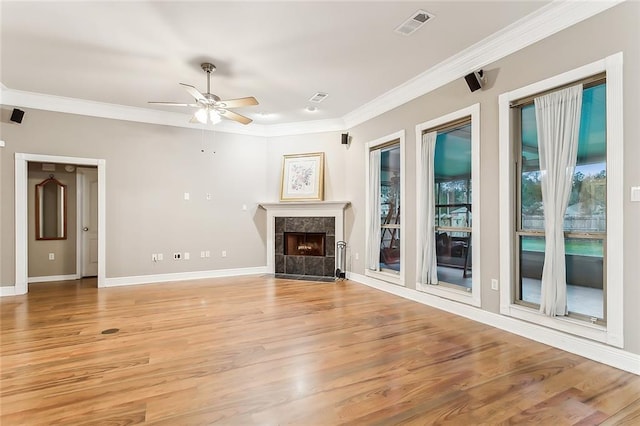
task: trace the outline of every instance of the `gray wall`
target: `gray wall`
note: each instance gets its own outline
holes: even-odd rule
[[[27,198],[28,210],[28,277],[36,277],[66,275],[76,274],[76,176],[75,171],[70,173],[65,171],[64,165],[57,164],[54,172],[42,171],[42,163],[30,163],[28,170],[28,194]],[[36,240],[35,227],[35,186],[48,178],[52,174],[61,183],[67,187],[67,238],[63,240]],[[54,253],[55,259],[51,261],[48,257],[49,253]]]
[[[503,93],[584,65],[620,51],[624,52],[625,93],[624,106],[625,159],[624,182],[626,195],[630,186],[640,184],[640,170],[636,163],[640,159],[639,86],[637,78],[640,73],[639,28],[640,2],[627,2],[485,67],[490,82],[484,91],[470,93],[462,78],[350,130],[353,142],[347,147],[341,145],[339,132],[268,138],[208,133],[192,130],[31,110],[27,110],[24,122],[20,126],[8,124],[3,118],[0,130],[7,145],[0,157],[2,204],[0,211],[0,284],[14,285],[13,153],[20,152],[107,159],[107,277],[113,277],[259,266],[265,266],[266,215],[255,207],[259,201],[276,201],[279,194],[282,154],[322,151],[326,153],[326,200],[350,200],[353,206],[346,211],[345,236],[349,244],[349,269],[358,274],[364,274],[365,208],[364,143],[403,129],[406,131],[407,162],[406,166],[407,198],[403,208],[406,214],[406,282],[409,289],[415,286],[416,253],[415,226],[415,125],[479,102],[481,106],[481,253],[482,310],[499,313],[499,293],[490,289],[490,279],[499,277],[498,96]],[[624,245],[625,350],[640,355],[640,310],[635,306],[640,299],[640,222],[640,203],[632,203],[626,197],[624,209],[625,241],[608,241]],[[173,251],[191,251],[192,261],[151,263],[149,254],[160,252],[168,259]],[[194,255],[201,250],[211,250],[212,258],[203,260]],[[183,192],[191,192],[191,202],[183,201]],[[220,250],[228,250],[228,258],[219,257]],[[215,198],[207,202],[204,196],[209,191]],[[241,211],[242,204],[247,204],[248,211]],[[199,152],[204,143],[206,153]]]
[[[346,193],[346,187],[344,183],[347,175],[351,173],[345,161],[348,148],[341,144],[341,132],[327,132],[313,134],[277,137],[269,138],[266,162],[270,165],[267,174],[267,194],[265,198],[272,201],[277,201],[280,195],[281,175],[281,166],[283,155],[318,152],[325,152],[325,200],[332,200],[343,201],[349,200]]]
[[[620,51],[624,52],[624,115],[625,153],[624,176],[625,190],[624,221],[625,235],[624,241],[608,241],[608,244],[624,244],[625,349],[640,355],[640,311],[636,306],[640,298],[640,222],[640,203],[630,203],[628,195],[630,186],[640,185],[640,168],[636,165],[640,159],[640,125],[638,118],[640,93],[638,78],[640,74],[640,29],[640,2],[627,2],[609,10],[485,67],[490,82],[484,90],[470,93],[463,79],[457,80],[374,119],[348,130],[354,141],[347,159],[350,170],[349,189],[350,199],[359,215],[354,226],[348,229],[347,238],[351,245],[351,252],[360,252],[360,260],[351,259],[353,273],[364,274],[365,231],[364,227],[365,189],[363,158],[365,143],[404,128],[406,132],[407,165],[405,170],[408,190],[404,209],[409,230],[416,223],[415,186],[416,175],[414,155],[415,149],[415,125],[480,102],[481,106],[480,130],[481,134],[481,201],[480,222],[482,239],[481,255],[482,309],[499,314],[499,293],[490,289],[490,278],[499,278],[499,230],[498,99],[501,94],[604,58]],[[415,289],[416,275],[416,233],[404,232],[407,250],[405,270],[407,287]]]
[[[1,203],[2,233],[0,242],[2,269],[0,283],[12,286],[15,280],[14,229],[14,152],[106,159],[106,236],[107,278],[117,277],[262,266],[266,264],[264,219],[257,210],[257,203],[264,200],[266,192],[266,138],[213,133],[196,130],[96,118],[76,115],[26,109],[25,119],[19,126],[3,120],[0,129],[7,146],[2,149]],[[192,255],[190,261],[172,261],[172,253],[187,251]],[[151,261],[151,253],[163,253],[165,261],[156,263]],[[203,249],[211,252],[211,258],[201,259],[199,254]],[[190,201],[184,201],[184,192],[190,192]],[[227,257],[221,258],[222,249],[227,251]],[[212,194],[212,200],[206,200],[206,193]]]

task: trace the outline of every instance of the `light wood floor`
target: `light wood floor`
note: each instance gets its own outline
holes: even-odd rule
[[[282,280],[256,276],[100,289],[91,280],[29,285],[29,295],[1,298],[1,425],[81,424],[124,425],[144,423],[171,425],[212,424],[241,425],[262,424],[333,425],[345,423],[360,425],[423,424],[532,424],[543,425],[640,424],[640,377],[462,318],[348,281],[337,284]],[[118,333],[101,335],[101,331],[117,327]]]

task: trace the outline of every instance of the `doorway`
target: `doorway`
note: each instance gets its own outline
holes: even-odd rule
[[[77,257],[76,271],[80,278],[93,277],[98,276],[98,267],[99,263],[98,252],[98,172],[96,168],[77,167],[76,171],[77,183],[77,218],[78,228],[76,249]]]
[[[96,172],[97,178],[95,182],[94,191],[97,195],[94,208],[97,212],[97,239],[94,250],[96,260],[98,288],[105,286],[106,264],[105,254],[106,250],[105,238],[106,228],[105,217],[106,207],[105,184],[105,173],[106,161],[102,159],[93,159],[33,154],[15,153],[15,182],[16,186],[15,201],[15,230],[16,234],[15,247],[15,294],[25,294],[28,290],[28,258],[27,254],[28,242],[27,203],[28,179],[28,162],[34,162],[68,164],[82,167],[83,166],[93,167]],[[82,269],[77,269],[79,275]]]

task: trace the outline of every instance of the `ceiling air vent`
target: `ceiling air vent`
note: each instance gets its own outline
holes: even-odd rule
[[[413,33],[428,21],[435,16],[423,10],[418,10],[409,18],[401,24],[395,29],[395,32],[407,36]]]
[[[311,102],[319,103],[323,101],[328,95],[327,93],[318,92],[312,96],[309,100]]]

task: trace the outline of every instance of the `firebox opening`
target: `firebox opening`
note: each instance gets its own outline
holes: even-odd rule
[[[325,233],[315,233],[293,232],[285,232],[284,235],[285,242],[284,247],[284,255],[320,256],[325,256]]]

